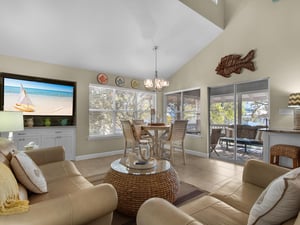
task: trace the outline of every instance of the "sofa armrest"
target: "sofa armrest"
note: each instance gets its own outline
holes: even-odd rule
[[[111,214],[117,208],[117,193],[113,186],[109,184],[101,184],[99,185],[88,188],[56,198],[45,201],[43,201],[30,205],[29,212],[25,213],[0,217],[0,224],[13,225],[17,224],[22,225],[56,225],[54,224],[73,225],[86,224],[98,218]]]
[[[300,210],[298,214],[298,215],[294,224],[295,225],[300,225]]]
[[[255,160],[248,160],[245,165],[244,167],[243,174],[243,182],[245,182],[253,184],[263,188],[267,187],[269,183],[278,177],[289,171],[289,169],[270,164],[263,161]]]
[[[63,161],[65,160],[65,151],[63,146],[54,146],[56,147],[42,148],[32,150],[28,150],[24,152],[38,165],[41,165],[54,162]]]
[[[168,224],[177,225],[201,225],[203,224],[197,221],[192,217],[185,213],[184,212],[167,201],[161,198],[151,198],[144,202],[138,211],[136,221],[137,221],[137,225],[170,225]]]

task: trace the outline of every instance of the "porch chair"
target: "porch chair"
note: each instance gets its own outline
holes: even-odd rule
[[[165,152],[164,145],[167,144],[171,147],[169,148],[170,154],[170,161],[173,162],[174,162],[174,149],[177,148],[181,149],[182,151],[183,161],[185,165],[186,163],[186,159],[185,155],[184,142],[186,132],[188,121],[189,120],[176,120],[172,125],[168,136],[160,138],[160,156],[163,157],[163,155]]]
[[[209,149],[210,147],[210,153],[215,152],[218,157],[219,155],[217,151],[216,152],[216,147],[219,142],[219,138],[221,137],[221,133],[222,129],[217,128],[213,128],[211,131],[210,140],[210,144]]]

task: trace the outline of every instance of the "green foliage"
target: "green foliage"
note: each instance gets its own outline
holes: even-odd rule
[[[234,107],[233,102],[219,102],[217,103],[212,103],[210,109],[210,123],[213,124],[232,124],[234,121]]]

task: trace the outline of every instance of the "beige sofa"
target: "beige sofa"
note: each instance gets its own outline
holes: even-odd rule
[[[137,215],[137,225],[218,225],[232,225],[261,224],[272,224],[270,223],[261,223],[256,221],[255,223],[248,223],[248,219],[250,211],[258,198],[261,200],[260,196],[264,189],[270,191],[270,188],[266,188],[272,180],[285,174],[293,172],[281,167],[272,165],[256,160],[249,160],[246,164],[243,172],[243,176],[242,180],[232,180],[225,184],[216,191],[208,195],[192,201],[178,208],[163,199],[157,198],[153,198],[146,201],[140,208]],[[299,169],[297,179],[297,187],[294,193],[297,198],[296,202],[297,206],[293,216],[282,224],[287,225],[300,225],[300,218],[299,209],[300,205],[299,190]],[[278,212],[274,214],[283,218]],[[273,206],[269,212],[276,209]],[[276,197],[271,195],[271,199]],[[285,191],[286,194],[291,192]],[[281,179],[279,177],[276,181]]]
[[[117,194],[113,186],[109,184],[102,184],[94,186],[83,177],[72,162],[64,160],[64,151],[63,146],[41,149],[25,151],[41,170],[47,183],[47,193],[35,194],[29,191],[20,195],[23,200],[28,194],[29,206],[29,211],[17,214],[0,216],[0,224],[13,225],[69,225],[78,225],[83,224],[96,225],[109,225],[112,221],[113,212],[117,206]],[[0,141],[0,162],[12,167],[11,152],[15,147],[2,139]]]

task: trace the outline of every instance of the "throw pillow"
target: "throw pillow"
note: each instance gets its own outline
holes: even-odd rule
[[[258,129],[256,135],[255,140],[261,142],[263,141],[262,134],[263,136],[263,131],[259,130]]]
[[[13,157],[11,161],[11,166],[16,176],[20,183],[24,185],[27,189],[35,193],[46,193],[47,191],[47,183],[41,170],[27,154],[23,152],[17,152],[19,153],[13,155]]]
[[[0,163],[0,215],[7,215],[21,213],[28,211],[29,207],[29,202],[26,200],[20,200],[19,197],[19,191],[17,182],[12,172],[4,163]]]
[[[261,194],[251,209],[248,220],[248,225],[271,225],[280,224],[296,216],[300,209],[300,168],[296,168],[272,181],[269,185]]]
[[[230,138],[234,137],[234,129],[230,128],[227,128],[226,126],[225,131],[225,135],[226,137],[230,137]]]

